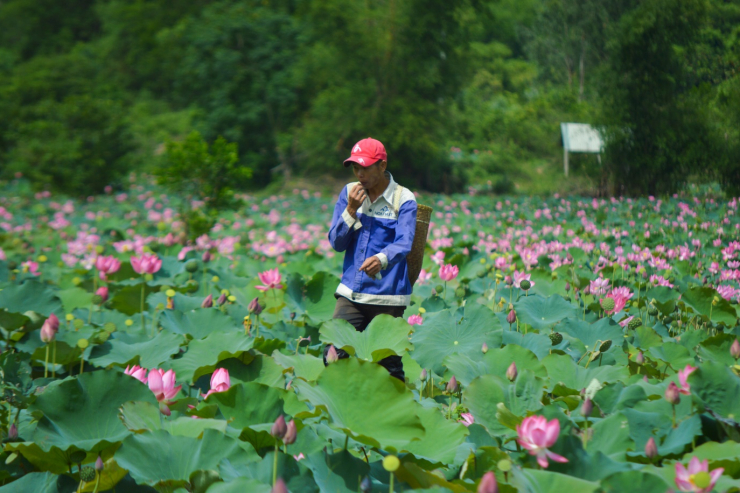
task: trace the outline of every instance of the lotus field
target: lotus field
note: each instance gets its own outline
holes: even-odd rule
[[[124,190],[78,202],[27,190],[22,182],[10,183],[0,198],[0,363],[3,391],[0,419],[3,444],[0,492],[306,492],[408,491],[497,492],[740,492],[740,329],[737,306],[740,295],[740,222],[737,200],[718,199],[708,190],[661,199],[522,198],[418,196],[419,203],[434,206],[423,270],[403,319],[379,315],[362,334],[344,321],[332,319],[343,254],[332,251],[326,236],[335,198],[297,189],[279,196],[245,196],[240,210],[222,213],[209,234],[186,243],[180,202],[141,178]],[[393,378],[376,362],[393,354],[402,356],[407,384]],[[333,362],[324,367],[321,353],[328,344],[353,356]]]

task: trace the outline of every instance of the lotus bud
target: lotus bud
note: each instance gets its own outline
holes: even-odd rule
[[[645,359],[643,354],[640,350],[637,355],[635,359],[636,364],[640,365],[644,364],[644,361]]]
[[[286,428],[286,432],[284,437],[283,442],[287,445],[293,444],[296,440],[297,436],[297,429],[294,420],[292,420],[287,423]]]
[[[513,382],[517,378],[518,374],[518,371],[515,362],[512,362],[510,366],[508,368],[506,372],[506,377],[508,380]]]
[[[458,384],[455,376],[452,376],[448,383],[447,384],[446,388],[447,392],[452,393],[456,392],[458,388]]]
[[[50,327],[55,333],[59,331],[60,322],[58,318],[55,314],[51,313],[47,319],[48,324],[49,323]]]
[[[735,339],[730,348],[730,352],[732,356],[736,360],[740,358],[740,342],[736,339]]]
[[[289,492],[285,483],[283,479],[282,478],[278,478],[275,484],[271,490],[271,493],[289,493]]]
[[[645,454],[648,458],[652,459],[654,457],[658,455],[658,451],[656,443],[653,437],[650,437],[645,446]]]
[[[506,318],[506,320],[509,324],[513,324],[515,323],[517,318],[515,310],[512,309],[508,314]]]
[[[372,482],[369,476],[365,476],[363,480],[361,481],[360,485],[360,489],[362,493],[370,493],[372,490]]]
[[[56,331],[52,329],[52,324],[48,323],[48,318],[43,324],[40,334],[41,341],[48,344],[55,339]]]
[[[211,308],[213,305],[213,298],[212,294],[209,294],[203,301],[201,305],[202,308]]]
[[[566,292],[569,292],[571,290],[571,286],[569,282],[566,282],[565,289]]]
[[[12,423],[9,428],[8,433],[8,437],[10,440],[14,440],[18,438],[18,429],[16,424]]]
[[[287,426],[284,418],[281,414],[275,421],[271,428],[270,433],[273,437],[281,440],[285,437],[287,430]]]
[[[484,354],[488,352],[489,349],[486,343],[484,342],[482,346],[482,351]]]
[[[249,303],[248,308],[249,312],[259,316],[263,309],[262,305],[259,303],[259,299],[256,297]]]
[[[108,287],[104,286],[103,286],[99,288],[98,289],[95,294],[100,297],[101,300],[99,304],[105,303],[108,300],[109,296],[109,291]]]
[[[484,474],[478,486],[477,493],[498,493],[498,487],[497,482],[495,476],[493,472],[490,471]]]
[[[204,251],[201,258],[204,263],[208,263],[212,258],[212,256],[210,252],[208,251]]]
[[[505,275],[504,281],[507,286],[511,286],[513,285],[513,281],[511,277],[512,276],[507,275],[506,277]]]
[[[586,398],[583,403],[581,407],[581,414],[585,417],[589,417],[593,409],[593,403],[591,399],[590,398]]]
[[[221,293],[221,294],[217,300],[218,305],[223,305],[226,303],[227,299],[227,297],[225,293]]]
[[[425,382],[428,378],[428,374],[426,369],[422,369],[420,376],[420,380],[423,382]]]
[[[100,455],[99,455],[95,463],[95,471],[100,472],[102,472],[104,469],[104,463]]]
[[[338,354],[334,346],[330,345],[328,350],[327,351],[326,358],[327,364],[330,364],[335,362],[339,360]]]
[[[666,400],[670,403],[674,405],[678,404],[680,401],[680,397],[679,390],[675,382],[670,382],[666,390],[664,395]]]

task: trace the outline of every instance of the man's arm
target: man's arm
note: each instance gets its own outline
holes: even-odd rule
[[[361,187],[355,186],[352,192],[352,204],[348,204],[347,187],[345,186],[341,192],[338,200],[335,206],[332,221],[328,235],[329,241],[334,250],[341,252],[345,251],[353,237],[353,232],[361,227],[361,224],[356,216],[356,212],[359,207],[356,202],[360,199],[354,195],[362,195],[365,191],[359,190],[363,193],[358,194],[356,189]],[[359,202],[360,206],[363,203]]]
[[[408,200],[400,207],[396,229],[395,241],[383,249],[377,255],[383,269],[391,268],[404,258],[410,253],[416,230],[417,204],[414,200]]]

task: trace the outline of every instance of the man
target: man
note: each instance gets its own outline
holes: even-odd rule
[[[345,167],[352,166],[357,182],[348,184],[341,192],[335,208],[328,239],[336,251],[345,253],[341,283],[335,293],[337,302],[333,318],[346,320],[359,331],[363,332],[374,317],[381,314],[389,314],[395,317],[401,317],[409,301],[413,286],[409,283],[406,257],[409,253],[413,242],[416,224],[417,206],[413,193],[397,184],[387,170],[387,153],[382,143],[372,138],[360,140],[353,148],[350,157],[343,162]],[[396,378],[406,381],[400,356],[390,356],[378,362]],[[345,351],[336,350],[340,358],[349,357]],[[326,362],[327,347],[324,352],[324,362]]]

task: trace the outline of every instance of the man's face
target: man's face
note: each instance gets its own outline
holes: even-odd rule
[[[382,181],[387,166],[386,162],[381,160],[368,167],[364,167],[356,163],[353,163],[353,172],[363,188],[367,190],[372,188]]]

